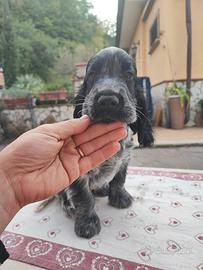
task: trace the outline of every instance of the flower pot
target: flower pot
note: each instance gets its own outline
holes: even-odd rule
[[[26,97],[10,97],[8,98],[4,98],[2,99],[6,107],[6,108],[10,109],[19,108],[27,108],[30,104],[30,99]]]
[[[177,95],[172,95],[174,96],[169,96],[169,108],[170,114],[171,128],[174,129],[183,129],[184,127],[185,114],[185,110],[184,106],[181,106],[180,97]]]
[[[66,100],[67,96],[67,91],[66,91],[62,89],[63,90],[53,91],[49,91],[41,93],[40,94],[40,101],[51,100]]]
[[[196,113],[195,122],[197,127],[203,127],[203,111],[197,111]]]

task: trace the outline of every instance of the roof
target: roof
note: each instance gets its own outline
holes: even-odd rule
[[[145,5],[151,0],[118,0],[117,24],[117,28],[116,45],[117,46],[124,49],[128,50],[132,41],[139,19],[145,7]]]

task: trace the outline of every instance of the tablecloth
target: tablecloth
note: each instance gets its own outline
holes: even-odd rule
[[[127,209],[116,209],[108,205],[108,198],[96,198],[96,211],[101,221],[101,232],[91,239],[81,239],[74,234],[74,221],[66,216],[57,202],[52,203],[40,213],[34,213],[38,203],[30,204],[22,209],[11,222],[1,236],[2,240],[10,253],[12,259],[21,261],[51,270],[61,269],[86,270],[151,270],[155,269],[172,270],[203,270],[203,171],[196,172],[152,169],[129,167],[126,182],[126,189],[134,196],[134,201],[131,207]]]

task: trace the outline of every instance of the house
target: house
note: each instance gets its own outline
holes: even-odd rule
[[[117,46],[122,48],[129,52],[135,60],[138,72],[138,76],[146,76],[150,77],[152,88],[152,93],[154,108],[155,112],[157,107],[162,107],[164,112],[166,109],[166,103],[165,92],[166,88],[170,82],[177,81],[186,86],[187,72],[187,37],[188,39],[186,24],[186,0],[118,0],[117,29]],[[189,0],[190,4],[192,28],[191,79],[191,102],[190,125],[194,125],[195,111],[197,106],[198,100],[203,98],[203,18],[202,14],[203,6],[203,1],[197,0]],[[166,120],[166,114],[163,118],[163,124]]]

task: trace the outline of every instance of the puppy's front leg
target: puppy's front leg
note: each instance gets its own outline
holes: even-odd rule
[[[75,230],[76,234],[80,237],[86,238],[90,238],[99,233],[101,229],[100,221],[94,209],[95,201],[95,200],[89,188],[89,184],[87,180],[82,178],[80,178],[72,185],[71,186],[71,191],[73,195],[72,199],[75,209]]]
[[[119,172],[115,175],[112,181],[110,182],[109,187],[109,204],[117,208],[127,208],[132,205],[133,198],[125,189],[124,185],[127,171],[127,164],[123,166],[122,167]]]

